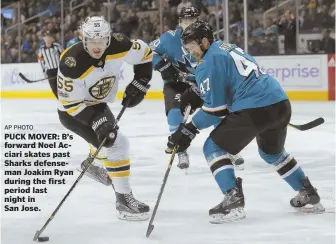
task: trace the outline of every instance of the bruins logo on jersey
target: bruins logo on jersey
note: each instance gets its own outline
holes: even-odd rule
[[[108,96],[115,82],[116,78],[115,76],[110,76],[108,77],[102,78],[101,80],[97,81],[94,85],[89,88],[89,91],[90,95],[96,99],[100,100],[103,99]]]
[[[124,36],[123,35],[119,33],[115,33],[114,35],[113,33],[114,38],[118,41],[121,42],[124,38]]]
[[[76,66],[76,62],[75,58],[71,57],[66,57],[64,62],[67,66],[71,67],[75,67]]]

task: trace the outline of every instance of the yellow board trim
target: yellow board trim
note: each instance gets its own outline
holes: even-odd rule
[[[163,95],[162,91],[148,91],[145,97],[145,99],[150,100],[162,100],[164,99],[164,95]],[[123,93],[122,91],[118,91],[118,92],[116,96],[117,99],[121,100],[123,97]]]
[[[51,91],[1,91],[0,95],[2,99],[55,99],[55,97]],[[328,101],[328,91],[286,91],[287,95],[289,96],[290,100],[305,101]],[[162,91],[148,91],[148,92],[145,98],[149,100],[163,100],[164,97]],[[117,99],[122,99],[124,93],[120,91],[117,94]]]
[[[111,177],[126,177],[130,176],[130,171],[128,170],[129,171],[119,172],[115,172],[111,173],[111,172],[107,174]]]
[[[84,72],[79,78],[81,81],[83,79],[92,72],[95,67],[92,65],[89,69]]]
[[[105,60],[116,59],[121,58],[127,55],[128,51],[124,51],[126,52],[116,53],[118,54],[108,55],[106,56]]]
[[[116,162],[105,161],[104,164],[105,167],[118,167],[128,165],[130,164],[130,159],[127,159],[127,160]]]
[[[0,95],[2,99],[57,99],[51,91],[1,91],[1,93]]]
[[[328,101],[328,91],[286,91],[287,94],[290,100],[305,101]]]

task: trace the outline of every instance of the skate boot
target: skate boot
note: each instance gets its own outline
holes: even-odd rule
[[[239,154],[235,155],[234,155],[229,154],[229,157],[233,165],[235,170],[244,170],[244,160]]]
[[[304,212],[309,213],[321,213],[325,211],[325,210],[321,203],[320,202],[320,197],[317,192],[316,188],[313,187],[310,182],[307,176],[306,178],[301,181],[304,188],[300,190],[296,196],[290,200],[290,203],[292,207],[299,209]]]
[[[103,184],[107,186],[112,185],[112,182],[109,176],[108,175],[106,170],[103,165],[98,164],[100,163],[95,163],[95,161],[93,161],[93,162],[90,166],[85,173],[85,175],[93,179],[98,182]],[[91,157],[90,154],[87,159],[82,162],[81,166],[81,170],[85,170],[84,169],[89,162],[89,161],[93,159]]]
[[[210,223],[217,224],[228,222],[236,221],[245,218],[244,206],[245,206],[244,196],[242,188],[242,179],[238,177],[236,180],[237,187],[231,189],[225,194],[224,199],[224,200],[213,208],[209,210],[210,222]]]
[[[148,219],[149,217],[149,213],[150,209],[149,206],[135,199],[132,193],[127,194],[123,194],[119,193],[116,192],[116,206],[118,217],[118,218],[122,220],[137,221],[143,221]]]
[[[179,168],[182,170],[186,170],[185,171],[186,174],[189,167],[189,157],[187,152],[183,152],[178,154],[179,162],[177,166]]]

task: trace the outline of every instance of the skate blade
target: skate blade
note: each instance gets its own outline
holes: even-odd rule
[[[244,169],[244,164],[236,165],[234,163],[234,169],[236,170],[243,171]]]
[[[96,181],[97,182],[102,184],[106,186],[110,186],[112,185],[112,181],[110,180],[103,181],[100,179],[91,174],[87,171],[86,171],[84,175]],[[77,172],[78,170],[81,174],[82,170],[83,169],[78,169],[77,167]]]
[[[308,204],[303,207],[297,209],[304,213],[320,214],[325,212],[325,209],[321,203],[317,203],[319,204]]]
[[[131,221],[145,221],[149,219],[149,213],[147,212],[143,213],[139,213],[133,214],[128,212],[122,211],[117,211],[117,215],[118,219],[122,220]]]
[[[185,175],[188,175],[189,170],[189,166],[188,168],[181,169],[183,172],[184,170]]]
[[[184,171],[184,172],[187,176],[189,169],[189,165],[187,164],[183,164],[181,165],[177,165],[178,168]]]
[[[210,215],[210,223],[215,224],[219,224],[233,222],[241,220],[245,218],[246,216],[246,215],[243,208],[237,208],[239,209],[230,210],[232,211],[228,214],[216,214]]]

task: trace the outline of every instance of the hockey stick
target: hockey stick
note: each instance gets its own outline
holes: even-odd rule
[[[321,117],[319,118],[318,118],[308,123],[301,125],[296,125],[289,123],[289,127],[290,126],[301,131],[304,131],[309,130],[318,126],[324,123],[324,119]]]
[[[30,80],[27,78],[21,73],[19,73],[19,75],[22,79],[28,83],[33,83],[46,80],[50,79],[54,79],[58,77],[50,77],[52,78],[48,77],[42,79],[34,80]]]
[[[176,152],[178,148],[177,146],[173,149],[169,162],[168,167],[165,173],[158,197],[156,203],[147,229],[146,236],[148,238],[153,230],[154,228],[153,222],[156,215],[161,198],[163,194],[164,189],[167,182],[167,181],[171,168]],[[183,119],[183,123],[185,123],[187,120],[191,110],[191,108],[189,105],[186,110],[186,112]]]
[[[90,161],[86,166],[78,177],[77,179],[66,194],[56,208],[49,218],[40,230],[37,230],[34,236],[33,241],[48,241],[49,239],[49,237],[39,237],[54,217],[67,198],[76,186],[85,173],[92,163],[98,154],[101,149],[104,145],[107,139],[108,138],[105,138],[96,151],[90,160]],[[125,106],[123,106],[116,119],[116,124],[121,118],[127,107]]]

